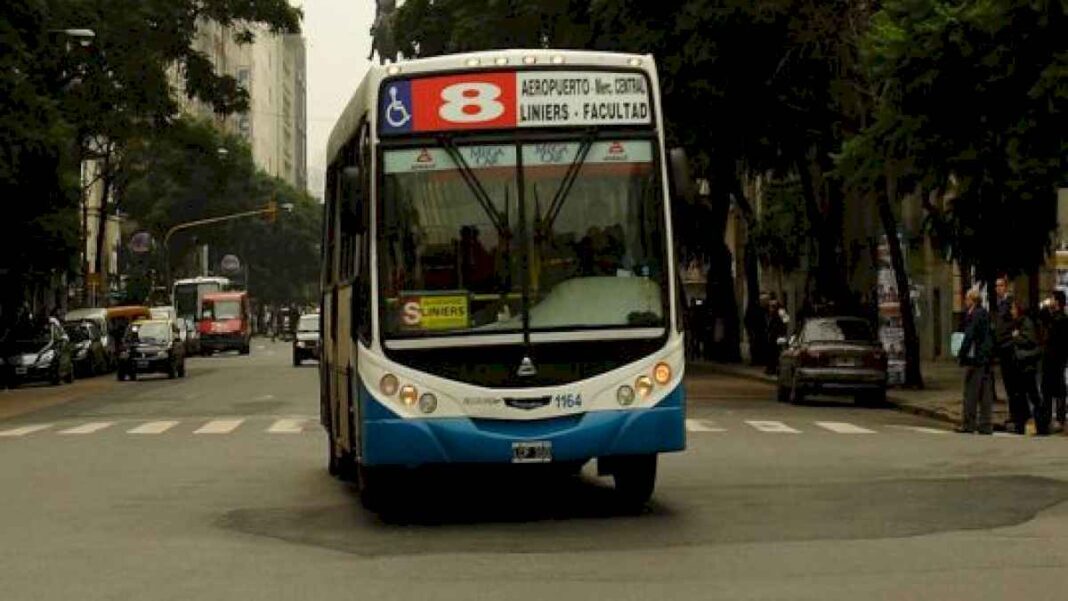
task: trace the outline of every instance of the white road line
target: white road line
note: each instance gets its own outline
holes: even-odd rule
[[[914,432],[929,434],[948,434],[952,432],[950,430],[928,427],[919,426],[897,425],[890,425],[889,427],[906,430]]]
[[[781,422],[775,421],[747,420],[744,422],[759,431],[767,433],[800,433],[800,431],[790,427]]]
[[[725,432],[725,429],[717,426],[711,420],[695,419],[685,419],[686,430],[692,432]]]
[[[128,434],[160,434],[165,432],[179,423],[178,421],[154,421],[152,422],[148,422],[127,431]]]
[[[874,434],[875,431],[864,428],[845,422],[828,422],[818,421],[814,423],[820,427],[833,432],[841,434]]]
[[[267,432],[272,433],[301,433],[303,429],[303,424],[308,420],[304,419],[296,419],[289,418],[285,419],[280,419],[276,421],[268,428]]]
[[[0,431],[0,437],[18,437],[46,429],[52,427],[53,424],[36,424],[12,429],[4,431]]]
[[[245,419],[219,419],[210,421],[198,429],[194,431],[194,434],[224,434],[229,433],[236,429]]]
[[[59,434],[64,435],[77,435],[90,434],[102,430],[111,426],[115,422],[91,422],[79,426],[60,431]]]
[[[272,400],[276,398],[274,395],[270,394],[266,394],[255,398],[254,401],[265,401]]]

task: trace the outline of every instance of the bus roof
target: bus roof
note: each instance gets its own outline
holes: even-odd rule
[[[415,75],[454,71],[503,71],[545,68],[559,69],[567,66],[630,69],[638,68],[650,74],[655,83],[655,64],[652,55],[645,55],[610,52],[548,49],[503,49],[436,56],[429,58],[401,61],[387,65],[372,65],[343,111],[330,134],[327,149],[327,164],[332,163],[342,147],[355,133],[364,114],[374,106],[380,82],[390,74],[389,69],[399,70],[396,75]],[[525,59],[533,58],[535,63],[527,65]],[[479,66],[468,65],[478,58]],[[507,61],[502,65],[496,64],[499,58]],[[637,68],[633,62],[635,58],[638,62]]]

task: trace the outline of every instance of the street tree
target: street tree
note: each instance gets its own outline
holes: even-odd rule
[[[60,98],[64,116],[74,129],[80,159],[98,160],[97,176],[104,199],[98,215],[100,232],[114,210],[112,193],[124,167],[124,156],[137,141],[168,125],[179,112],[179,94],[206,104],[220,115],[247,109],[248,95],[231,75],[214,72],[210,58],[193,46],[198,27],[207,19],[234,28],[236,42],[249,43],[260,33],[298,33],[301,13],[284,0],[42,0],[47,8],[47,27],[74,27],[90,29],[95,33],[91,46],[83,53],[76,77],[59,77],[53,94]],[[96,241],[99,257],[104,244],[102,234]]]
[[[847,149],[847,158],[861,164],[893,167],[887,171],[901,191],[921,190],[929,215],[948,256],[974,269],[979,281],[991,282],[998,273],[1033,273],[1048,254],[1056,221],[1056,188],[1068,185],[1068,46],[1068,4],[1054,0],[1006,0],[999,2],[936,2],[913,0],[886,0],[876,17],[865,48],[879,96],[874,120],[864,132],[867,139]],[[944,210],[928,199],[931,191],[948,198]]]

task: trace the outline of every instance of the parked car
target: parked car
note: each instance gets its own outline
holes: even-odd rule
[[[306,359],[320,359],[321,340],[320,319],[320,314],[306,314],[299,317],[296,334],[292,344],[293,360],[293,366],[299,366]]]
[[[857,402],[885,402],[887,379],[887,355],[868,321],[859,318],[842,316],[814,318],[805,321],[798,334],[787,341],[779,340],[782,347],[778,376],[778,398],[780,402],[801,402],[807,394],[852,395]]]
[[[202,301],[202,312],[198,325],[202,353],[207,354],[215,351],[236,350],[244,356],[250,353],[251,328],[249,300],[246,292],[218,292],[204,295]]]
[[[62,325],[70,341],[71,349],[71,359],[74,365],[76,374],[80,377],[89,377],[107,371],[107,360],[104,345],[100,331],[94,321],[81,321],[67,322]]]
[[[180,340],[177,326],[168,320],[139,320],[130,324],[124,337],[117,373],[117,380],[122,381],[128,378],[135,381],[140,373],[165,373],[171,379],[185,376],[185,359],[184,346]]]
[[[114,369],[117,357],[116,352],[117,341],[110,334],[111,330],[107,315],[109,310],[105,308],[81,308],[68,311],[64,318],[64,323],[71,323],[85,321],[90,321],[96,326],[100,333],[100,337],[106,362],[104,372]]]
[[[59,321],[53,318],[36,324],[17,327],[0,344],[0,367],[3,371],[4,380],[8,386],[14,388],[25,382],[36,381],[47,381],[57,385],[64,381],[69,383],[74,381],[74,368],[71,360],[70,341]]]

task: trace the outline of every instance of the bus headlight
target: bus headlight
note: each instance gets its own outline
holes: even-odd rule
[[[656,364],[653,371],[653,377],[657,384],[666,385],[671,379],[672,375],[672,371],[670,367],[667,363],[661,362]]]
[[[643,399],[648,397],[651,393],[653,389],[653,381],[649,376],[643,375],[636,378],[635,387],[639,396]]]
[[[622,385],[617,390],[616,397],[619,404],[624,407],[632,404],[635,397],[635,391],[630,385]]]
[[[399,399],[407,406],[412,406],[416,404],[418,397],[418,391],[414,386],[406,384],[400,388]]]
[[[424,393],[419,399],[419,410],[425,414],[433,413],[437,407],[437,400],[435,395],[431,393]]]
[[[392,374],[385,374],[380,381],[380,390],[386,397],[391,397],[397,392],[399,385],[398,379]]]

